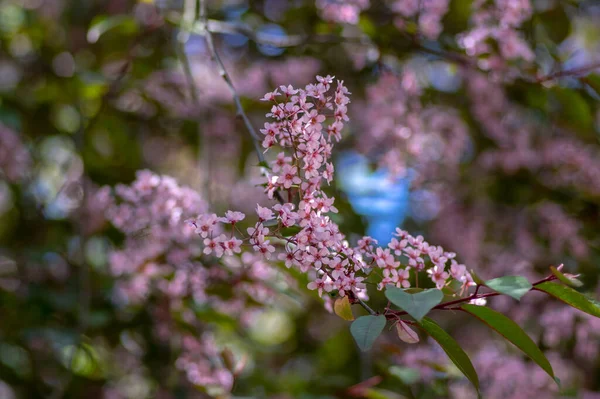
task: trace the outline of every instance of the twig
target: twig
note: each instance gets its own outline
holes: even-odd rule
[[[89,195],[85,179],[85,163],[82,158],[82,171],[80,179],[82,194],[78,211],[81,215],[74,222],[78,240],[77,257],[76,262],[79,266],[78,279],[78,298],[77,335],[76,342],[73,346],[67,363],[68,367],[68,374],[65,381],[54,391],[50,397],[52,399],[58,399],[64,396],[73,378],[73,369],[76,354],[83,340],[83,336],[88,328],[88,323],[91,304],[91,284],[89,267],[85,259],[85,255],[86,233],[83,224],[86,219],[86,201]],[[85,145],[85,125],[82,123],[74,138],[76,148],[78,153],[82,155]]]
[[[202,31],[204,35],[210,55],[213,60],[217,65],[219,75],[223,78],[229,89],[234,100],[238,116],[241,117],[247,129],[251,136],[254,147],[260,164],[267,164],[263,153],[259,145],[260,139],[243,108],[240,98],[234,86],[230,76],[226,70],[223,62],[216,50],[211,32],[207,29],[208,25],[208,22],[206,6],[206,0],[200,0],[200,18]],[[277,190],[274,194],[278,201],[283,204],[285,202]],[[263,167],[261,167],[263,174],[267,174]]]
[[[363,301],[360,298],[356,297],[356,301],[368,312],[372,315],[376,315],[377,313],[372,309]]]
[[[267,45],[282,48],[294,47],[307,44],[329,44],[344,43],[369,44],[373,43],[365,36],[343,36],[328,34],[301,34],[281,36],[265,33],[258,33],[249,25],[239,22],[224,21],[209,19],[203,23],[201,22],[192,28],[192,31],[203,34],[206,29],[212,33],[225,34],[241,34],[258,44]]]
[[[432,308],[432,310],[457,310],[457,307],[451,307],[451,306],[471,301],[477,299],[487,298],[502,295],[501,293],[495,292],[480,294],[478,293],[480,285],[478,285],[474,293],[467,297],[461,298],[451,301],[440,304]],[[392,319],[403,315],[407,315],[408,313],[404,311],[394,311],[390,310],[386,315],[386,319]],[[532,284],[534,291],[536,286],[545,282],[552,281],[557,279],[555,275],[551,275]]]
[[[200,109],[200,90],[195,80],[191,70],[189,59],[185,51],[185,44],[189,38],[189,28],[193,24],[197,11],[197,0],[185,0],[183,17],[181,21],[180,30],[178,37],[178,42],[176,45],[177,55],[182,65],[193,106],[199,111]],[[202,134],[200,124],[198,119],[198,134],[202,147],[198,161],[198,166],[205,170],[206,176],[203,184],[207,203],[211,206],[212,202],[212,194],[211,185],[212,167],[210,147],[210,139],[209,134]]]
[[[537,83],[541,83],[553,80],[564,77],[570,76],[574,76],[583,74],[594,71],[596,69],[600,69],[600,62],[576,68],[565,70],[560,71],[536,78],[535,80]]]

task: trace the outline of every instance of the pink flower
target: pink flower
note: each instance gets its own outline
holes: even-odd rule
[[[292,162],[292,158],[290,157],[286,157],[284,152],[280,152],[277,156],[275,161],[272,162],[272,168],[273,172],[277,173],[283,167],[286,165],[290,164]]]
[[[395,238],[392,238],[392,239],[388,245],[389,248],[393,250],[396,256],[400,256],[402,254],[402,250],[406,247],[408,243],[407,240],[403,240],[399,241]]]
[[[423,259],[420,257],[421,253],[418,249],[412,248],[406,248],[404,251],[405,255],[409,258],[409,265],[412,267],[417,267],[422,264],[423,264]]]
[[[296,212],[293,212],[294,204],[290,203],[286,203],[284,204],[276,204],[273,208],[274,211],[277,212],[278,216],[282,223],[286,227],[290,227],[294,225],[299,216]]]
[[[277,182],[283,185],[284,189],[289,189],[293,185],[297,185],[301,183],[301,179],[297,175],[297,167],[286,164],[283,167],[280,175]]]
[[[245,214],[241,212],[233,211],[228,210],[225,214],[225,218],[221,218],[221,221],[232,224],[234,224],[244,219],[245,218]]]
[[[411,286],[410,285],[409,278],[410,274],[408,269],[399,269],[397,272],[397,287],[407,288]]]
[[[326,276],[319,278],[309,283],[308,282],[307,288],[311,290],[318,290],[319,296],[323,296],[323,291],[329,292],[331,291],[333,287],[332,288],[331,284],[327,281],[329,277]]]
[[[203,253],[207,255],[212,254],[217,257],[222,257],[224,250],[222,244],[225,240],[225,235],[221,235],[215,238],[208,238],[204,239],[204,243],[205,247]]]
[[[461,264],[459,264],[455,261],[453,261],[451,265],[450,272],[451,276],[455,279],[462,282],[465,278],[466,272],[466,266]]]
[[[284,252],[286,253],[281,253],[278,255],[278,259],[284,261],[285,261],[285,267],[290,268],[293,264],[297,263],[297,258],[296,260],[295,252]]]
[[[346,282],[347,287],[354,293],[357,289],[361,290],[366,288],[366,285],[362,282],[364,279],[364,277],[355,277],[354,272],[347,277]]]
[[[394,257],[390,254],[390,250],[388,249],[383,250],[382,248],[377,248],[376,251],[374,258],[377,264],[380,268],[384,268],[387,264],[393,264],[394,262]]]
[[[328,75],[324,77],[317,75],[316,78],[317,81],[325,85],[326,89],[328,89],[328,85],[329,85],[334,82],[333,81],[335,77],[336,76],[332,76]]]
[[[308,248],[308,254],[305,258],[305,262],[312,264],[315,268],[320,269],[323,263],[322,261],[329,255],[329,251],[325,248],[318,249],[312,246]]]
[[[273,91],[266,93],[262,99],[261,97],[261,101],[274,101],[276,100],[276,96],[279,96],[280,94],[277,89]]]
[[[289,97],[299,92],[298,91],[298,90],[293,88],[291,85],[286,86],[282,85],[281,84],[280,88],[283,94],[284,94]]]
[[[257,204],[257,214],[260,220],[263,221],[267,221],[273,219],[274,217],[272,210],[268,208],[262,207],[261,206]]]
[[[435,283],[437,288],[440,289],[444,286],[447,279],[448,279],[449,275],[448,273],[444,271],[445,270],[436,265],[432,268],[427,270],[427,273],[430,274],[430,277],[434,283]]]
[[[263,235],[259,235],[254,239],[254,243],[253,248],[256,252],[262,253],[265,257],[265,258],[270,259],[271,255],[275,250],[275,247],[271,245],[269,240],[265,240],[265,238]]]
[[[205,238],[212,233],[219,219],[216,214],[203,214],[195,221],[196,233],[200,235]]]
[[[240,253],[241,251],[241,246],[243,242],[243,241],[238,239],[234,237],[231,238],[223,242],[224,249],[226,254],[231,255],[235,252],[236,253]]]

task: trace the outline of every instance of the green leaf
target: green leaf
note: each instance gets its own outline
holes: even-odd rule
[[[361,397],[368,399],[399,399],[400,397],[397,393],[382,389],[376,388],[369,388],[364,391]],[[408,398],[412,398],[410,395]],[[408,396],[401,396],[406,397]]]
[[[394,376],[401,380],[404,384],[411,385],[417,382],[421,378],[419,370],[417,369],[406,367],[393,366],[389,368],[389,373]]]
[[[594,300],[569,287],[560,284],[549,282],[544,282],[544,283],[536,285],[536,289],[540,290],[548,294],[577,309],[589,314],[600,318],[600,308]]]
[[[474,282],[479,285],[485,285],[484,281],[477,275],[473,269],[470,272],[470,274]]]
[[[288,227],[285,227],[280,230],[280,234],[284,237],[287,237],[294,236],[304,229],[303,228],[299,226],[292,226]]]
[[[359,347],[363,352],[369,349],[383,330],[386,324],[386,317],[382,315],[377,316],[373,315],[369,315],[365,316],[362,316],[356,319],[352,324],[350,328],[351,333]]]
[[[554,276],[556,276],[558,280],[559,280],[565,284],[574,287],[580,287],[584,284],[582,282],[574,277],[568,276],[564,274],[552,265],[550,268]]]
[[[265,168],[270,170],[271,168],[269,164],[265,161],[261,161],[256,165],[259,167]]]
[[[404,289],[404,292],[411,294],[413,294],[421,292],[425,290],[424,288],[416,287],[412,287]]]
[[[571,21],[563,7],[555,7],[541,13],[537,17],[540,21],[550,39],[555,43],[561,43],[569,34],[571,30]]]
[[[506,276],[486,281],[485,284],[488,287],[499,293],[507,295],[512,297],[518,300],[529,291],[532,287],[531,283],[524,277],[520,276]]]
[[[593,73],[579,79],[585,83],[593,89],[596,93],[600,95],[600,74],[597,74]]]
[[[122,29],[124,34],[132,34],[138,31],[138,26],[134,18],[128,15],[114,15],[109,17],[103,16],[94,18],[87,33],[87,39],[89,43],[96,43],[100,38],[105,33],[116,28]]]
[[[394,304],[403,310],[419,322],[430,310],[441,302],[444,296],[440,290],[436,289],[429,289],[414,294],[410,294],[399,288],[391,286],[387,286],[385,293],[386,297]]]
[[[487,307],[466,304],[462,306],[464,310],[482,321],[501,335],[521,350],[535,362],[547,373],[554,379],[555,376],[551,365],[543,353],[529,336],[512,320],[500,313]]]
[[[334,313],[343,319],[348,321],[352,321],[355,319],[351,309],[351,305],[349,301],[348,296],[345,296],[336,300],[334,304]]]
[[[479,380],[476,372],[467,354],[462,349],[456,341],[431,319],[425,317],[419,324],[434,340],[436,340],[451,360],[466,377],[468,378],[479,393]]]
[[[552,92],[560,104],[562,113],[562,116],[574,126],[583,129],[590,129],[593,123],[593,115],[591,107],[581,94],[571,89],[559,87],[552,88]]]

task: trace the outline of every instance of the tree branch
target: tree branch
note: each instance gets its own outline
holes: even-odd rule
[[[460,304],[474,300],[479,299],[492,297],[502,295],[501,293],[495,292],[479,294],[479,286],[477,286],[476,291],[471,295],[467,297],[461,298],[451,301],[440,304],[432,308],[432,310],[457,310],[457,307],[449,307],[451,306]],[[396,311],[390,310],[386,315],[386,319],[393,319],[403,315],[407,315],[408,313],[404,311]],[[557,279],[555,275],[551,275],[532,284],[533,288],[534,287],[545,282],[552,281]]]
[[[565,70],[560,71],[544,76],[539,77],[534,80],[538,83],[541,83],[569,76],[575,76],[583,74],[594,71],[596,69],[600,69],[600,62],[596,62],[591,64],[576,68]]]
[[[367,36],[343,36],[327,34],[303,34],[280,36],[267,33],[258,33],[249,25],[239,22],[223,21],[211,19],[207,19],[204,23],[201,21],[192,28],[193,32],[201,34],[206,30],[212,33],[225,34],[241,34],[258,44],[267,45],[281,48],[294,47],[307,44],[323,44],[344,43],[373,44]]]
[[[260,139],[243,108],[240,98],[234,86],[230,76],[226,70],[223,62],[216,50],[211,32],[207,29],[209,25],[207,15],[206,0],[200,0],[200,13],[201,31],[204,35],[211,58],[216,63],[219,75],[223,78],[229,89],[233,98],[236,107],[237,113],[242,119],[251,137],[259,162],[266,164],[264,155],[259,145]],[[281,204],[285,203],[279,192],[275,191],[274,195]],[[267,175],[265,168],[261,166],[262,175]]]

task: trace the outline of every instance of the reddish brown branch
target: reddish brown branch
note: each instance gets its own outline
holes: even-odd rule
[[[494,292],[479,294],[480,285],[478,285],[474,293],[470,296],[443,303],[436,306],[431,310],[455,310],[460,309],[452,306],[472,301],[473,300],[487,298],[502,295],[502,293]],[[391,310],[385,315],[387,319],[393,319],[403,315],[407,315],[408,313],[404,311],[395,311]],[[534,287],[545,282],[552,281],[557,279],[555,275],[551,275],[532,284],[533,288]]]
[[[536,83],[541,83],[553,80],[564,77],[575,76],[588,73],[593,71],[596,69],[600,69],[600,62],[576,68],[565,70],[560,71],[536,78]]]

